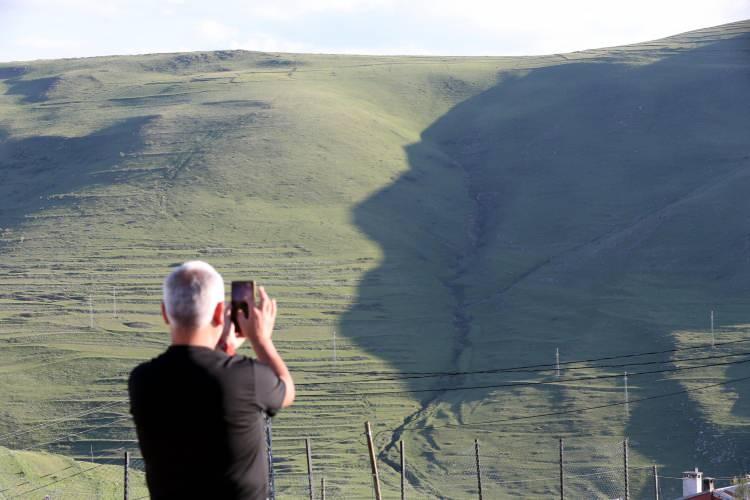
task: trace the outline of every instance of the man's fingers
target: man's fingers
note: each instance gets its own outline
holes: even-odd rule
[[[261,298],[261,307],[269,302],[269,297],[264,287],[260,286],[259,289],[260,294]]]

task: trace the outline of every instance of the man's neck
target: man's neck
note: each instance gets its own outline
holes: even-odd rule
[[[197,329],[181,329],[173,328],[170,332],[172,345],[183,345],[199,347],[206,347],[211,349],[215,348],[218,340],[218,336],[213,327],[204,327]]]

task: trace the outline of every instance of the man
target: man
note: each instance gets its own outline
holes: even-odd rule
[[[136,367],[130,375],[129,385],[130,401],[140,447],[145,462],[147,484],[152,499],[267,499],[268,470],[264,429],[264,414],[274,415],[278,410],[292,404],[295,394],[293,379],[271,340],[277,309],[276,302],[260,287],[260,304],[248,295],[249,314],[238,313],[239,335],[235,331],[224,298],[224,282],[215,269],[205,262],[190,261],[176,268],[164,281],[162,315],[170,330],[172,344],[163,354]],[[232,354],[248,338],[258,360]]]

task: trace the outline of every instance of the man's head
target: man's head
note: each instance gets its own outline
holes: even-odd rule
[[[189,261],[175,268],[166,278],[163,285],[163,311],[166,321],[175,329],[185,331],[194,331],[209,326],[217,327],[221,326],[224,300],[224,283],[222,278],[212,266],[202,261]]]

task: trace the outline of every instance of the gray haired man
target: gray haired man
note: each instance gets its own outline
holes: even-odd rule
[[[129,386],[131,408],[146,469],[146,477],[151,499],[181,498],[266,499],[268,474],[264,428],[264,417],[292,404],[295,394],[293,379],[271,340],[277,309],[276,302],[260,287],[260,303],[248,295],[249,315],[238,314],[239,336],[235,330],[224,300],[224,281],[214,268],[205,262],[191,260],[174,269],[164,281],[162,315],[170,330],[172,345],[161,355],[136,367],[130,375]],[[234,353],[249,338],[257,360]]]

